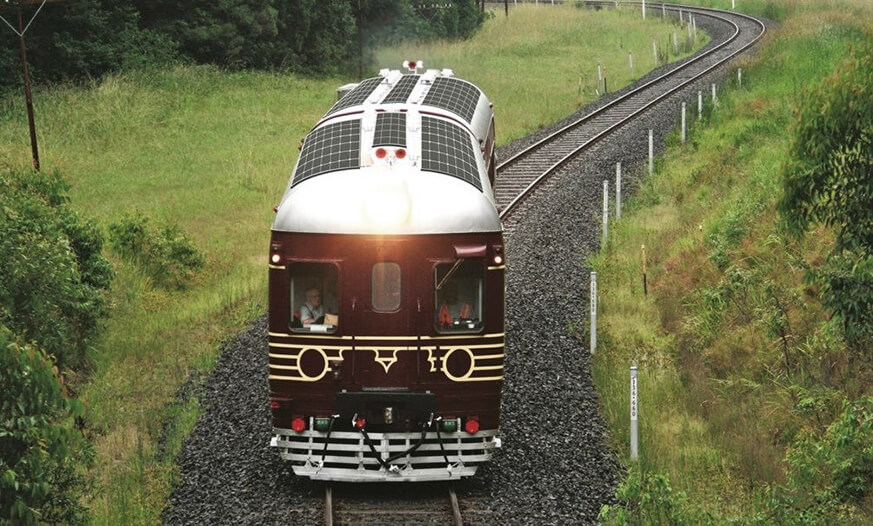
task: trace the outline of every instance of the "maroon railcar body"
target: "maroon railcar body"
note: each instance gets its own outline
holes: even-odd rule
[[[505,254],[488,175],[493,168],[493,122],[488,101],[476,88],[475,110],[460,121],[453,108],[420,108],[424,94],[417,103],[379,103],[407,76],[385,71],[366,102],[329,112],[304,142],[304,149],[271,235],[269,283],[269,383],[274,445],[298,475],[325,480],[358,481],[410,481],[455,479],[472,475],[499,445],[500,400],[504,365],[504,320]],[[324,171],[301,181],[308,147],[316,148],[319,128],[344,122],[344,137],[353,142],[350,166]],[[357,222],[359,195],[383,187],[389,195],[400,187],[405,212],[377,226]],[[451,125],[455,148],[470,148],[476,157],[461,168],[428,163],[429,149],[440,149],[442,142],[429,130],[443,130]],[[331,219],[310,220],[311,195],[321,195],[318,184],[332,196],[319,206]],[[436,77],[451,77],[446,71],[418,77],[409,99],[419,91],[427,93]],[[397,144],[382,145],[377,138],[393,130]],[[386,113],[402,114],[404,119],[386,124],[379,115]]]

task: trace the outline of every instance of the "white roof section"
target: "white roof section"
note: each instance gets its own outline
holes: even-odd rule
[[[316,125],[306,139],[294,173],[277,212],[272,230],[295,232],[399,235],[433,233],[494,232],[502,230],[482,152],[492,120],[491,104],[479,89],[468,82],[453,78],[450,70],[430,70],[414,78],[397,71],[382,70],[380,77],[368,79],[346,94]]]

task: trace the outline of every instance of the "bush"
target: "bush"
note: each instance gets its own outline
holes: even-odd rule
[[[0,326],[0,462],[0,524],[21,524],[50,523],[85,524],[85,511],[79,502],[84,485],[79,468],[92,457],[90,447],[80,433],[69,427],[70,418],[81,413],[80,403],[65,398],[57,369],[43,350],[33,345],[22,345],[7,327]]]
[[[817,222],[835,228],[836,245],[824,270],[811,275],[824,286],[826,304],[843,326],[847,339],[857,350],[873,340],[873,295],[869,292],[873,277],[873,152],[873,45],[868,38],[841,66],[836,73],[827,78],[807,95],[798,116],[788,163],[783,167],[784,181],[784,195],[780,203],[780,211],[788,226],[799,236]]]
[[[676,525],[705,523],[705,518],[688,510],[686,503],[687,498],[684,492],[676,492],[672,489],[666,475],[641,471],[639,464],[633,464],[629,470],[626,477],[615,491],[619,505],[604,505],[598,517],[602,524],[612,526],[645,525]]]
[[[165,225],[161,227],[152,226],[148,217],[137,213],[109,226],[111,244],[120,256],[140,266],[147,275],[153,279],[155,283],[162,287],[184,288],[190,280],[205,263],[203,256],[177,225]]]
[[[852,404],[844,402],[842,413],[822,434],[809,429],[794,442],[785,457],[788,467],[788,480],[786,485],[771,489],[765,502],[765,512],[757,521],[762,524],[809,525],[851,524],[863,521],[855,508],[863,503],[873,492],[873,396]]]
[[[0,276],[0,322],[29,341],[33,341],[55,357],[60,367],[75,364],[83,359],[88,341],[96,332],[100,318],[106,314],[106,291],[110,284],[112,273],[108,263],[101,255],[103,236],[97,225],[67,208],[66,185],[58,174],[0,172]]]

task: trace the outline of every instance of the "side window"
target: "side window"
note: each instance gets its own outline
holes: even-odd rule
[[[339,325],[338,307],[339,297],[337,268],[334,264],[326,263],[292,263],[290,267],[290,301],[292,317],[289,323],[292,332],[321,332],[328,333],[335,332]]]
[[[447,263],[437,265],[435,269],[435,326],[437,331],[441,333],[454,332],[480,332],[483,328],[484,267],[481,262],[465,262],[458,264]]]
[[[371,289],[372,293],[371,302],[374,311],[379,312],[395,312],[400,308],[401,302],[401,269],[399,264],[392,262],[382,262],[373,264],[371,278]]]

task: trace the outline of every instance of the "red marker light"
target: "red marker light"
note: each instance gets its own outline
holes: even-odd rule
[[[270,400],[270,406],[272,410],[276,410],[280,409],[280,403],[276,400]]]
[[[293,417],[291,424],[292,430],[298,433],[305,431],[306,425],[304,419],[300,417]]]
[[[415,61],[409,61],[408,64],[408,69],[413,70],[415,70],[417,66],[417,62]]]
[[[365,419],[361,418],[357,418],[355,421],[355,425],[356,429],[361,429],[365,427],[366,423]]]
[[[406,154],[406,150],[402,148],[400,148],[395,151],[395,155],[397,159],[401,159],[405,158]]]
[[[383,148],[377,148],[375,152],[375,155],[378,159],[382,159],[386,157],[387,153],[387,151]]]
[[[465,423],[464,427],[466,432],[470,434],[474,434],[478,432],[480,428],[480,424],[478,420],[472,418],[468,418]]]

